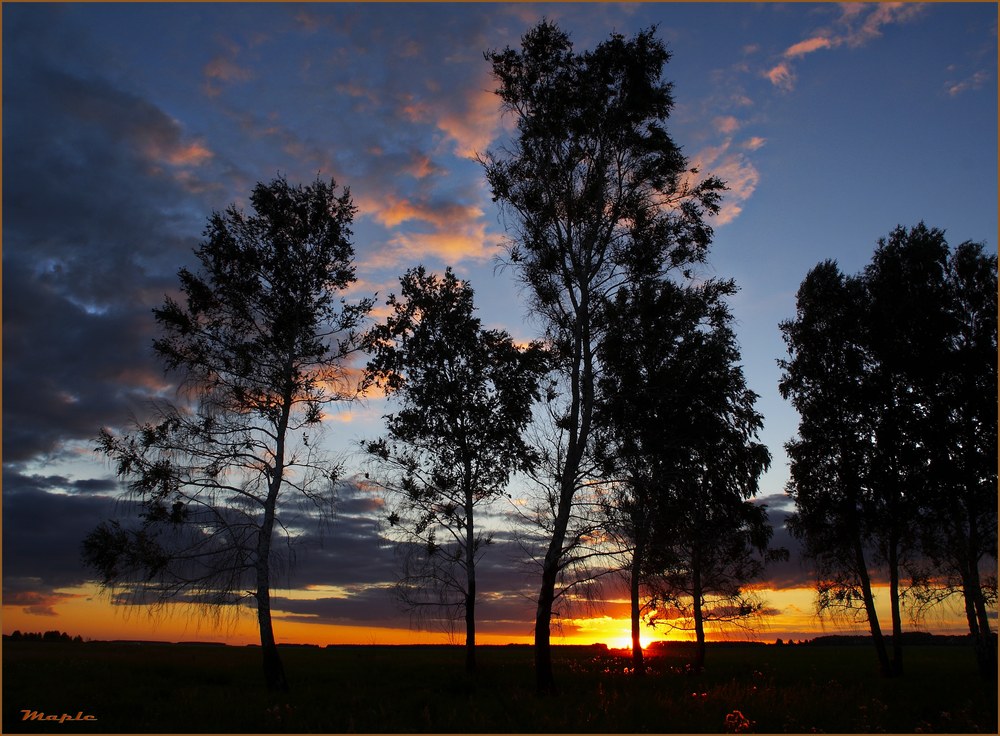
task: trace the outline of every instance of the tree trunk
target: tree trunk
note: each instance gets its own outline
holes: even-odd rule
[[[269,482],[268,494],[264,504],[264,513],[258,538],[256,563],[257,587],[255,594],[263,660],[264,675],[267,688],[272,691],[286,692],[289,688],[273,634],[270,599],[270,552],[279,492],[283,481],[285,441],[292,402],[292,388],[288,385],[283,398],[282,411],[275,429],[276,439],[274,457],[274,464]],[[290,362],[286,369],[286,375],[291,373]]]
[[[554,599],[554,591],[557,569],[555,565],[548,565],[548,554],[542,572],[542,581],[536,614],[534,655],[535,663],[537,691],[539,695],[556,694],[556,687],[552,666],[550,642],[550,623]]]
[[[889,547],[888,561],[890,580],[890,604],[892,624],[892,645],[893,653],[891,665],[892,676],[899,676],[903,674],[903,653],[902,630],[899,591],[899,578],[898,547],[895,540],[891,540]]]
[[[885,643],[879,623],[871,587],[871,583],[866,564],[861,540],[856,535],[854,539],[855,562],[862,589],[862,594],[873,642],[875,646],[881,674],[886,677],[892,676],[892,669],[886,649]]]
[[[466,478],[467,482],[465,498],[466,506],[466,559],[467,585],[465,605],[466,635],[466,672],[470,675],[474,675],[476,671],[476,637],[475,614],[476,591],[475,556],[475,536],[473,499],[471,489],[471,470],[467,464],[466,471]]]
[[[473,575],[469,581],[469,589],[466,599],[466,610],[465,614],[466,622],[466,655],[465,666],[467,674],[474,675],[476,671],[476,642],[475,619],[475,581]]]
[[[997,641],[990,627],[984,598],[982,592],[977,560],[973,560],[968,574],[963,581],[965,604],[974,646],[977,664],[981,677],[986,680],[997,680]]]
[[[555,599],[555,587],[563,555],[563,545],[568,527],[574,488],[573,475],[564,472],[563,477],[562,490],[552,536],[543,564],[535,627],[535,658],[537,691],[539,695],[556,694],[557,690],[552,669],[550,643],[551,636],[550,629],[553,607]],[[577,457],[575,467],[580,465]]]
[[[630,576],[631,625],[632,654],[634,674],[638,676],[645,676],[644,658],[640,640],[640,572],[642,563],[643,549],[641,542],[637,542],[633,555]]]
[[[576,489],[577,477],[589,436],[594,400],[593,356],[591,352],[588,279],[582,277],[578,281],[581,290],[579,303],[575,309],[577,319],[574,330],[570,396],[569,429],[565,463],[559,473],[559,496],[551,539],[543,562],[542,577],[535,622],[535,655],[537,692],[541,695],[557,693],[551,661],[550,627],[555,595],[555,586],[562,561],[564,543],[569,523],[571,509]],[[571,289],[574,282],[567,284]]]
[[[973,589],[967,569],[962,575],[963,583],[964,606],[970,633],[974,640],[978,640],[980,636],[980,629]]]
[[[263,661],[263,666],[266,685],[269,690],[284,692],[289,689],[274,637],[271,616],[269,571],[271,538],[274,520],[274,511],[277,493],[277,483],[272,480],[272,489],[269,494],[258,542],[256,567],[257,577],[257,587],[255,595]]]
[[[696,639],[696,654],[694,666],[696,672],[701,672],[704,668],[706,656],[706,645],[704,627],[702,604],[703,595],[701,577],[700,563],[695,553],[692,569],[693,575],[692,585],[693,611]]]
[[[262,661],[266,685],[268,690],[276,692],[287,692],[289,688],[282,663],[277,648],[272,628],[269,587],[266,582],[261,586],[261,572],[258,568],[257,615],[261,641]],[[264,578],[268,577],[265,571]]]

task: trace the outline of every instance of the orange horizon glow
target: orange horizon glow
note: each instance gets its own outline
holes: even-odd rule
[[[3,633],[58,631],[92,640],[140,640],[173,642],[192,641],[222,643],[234,646],[260,644],[254,611],[249,608],[213,620],[191,604],[169,604],[156,608],[113,605],[93,585],[58,591],[58,598],[49,607],[32,612],[28,606],[4,602],[3,611]],[[374,626],[309,623],[275,610],[272,623],[278,644],[357,645],[464,644],[464,631],[459,626],[455,632]],[[708,641],[753,640],[771,643],[776,639],[803,640],[830,634],[867,633],[867,625],[816,617],[812,587],[765,591],[770,606],[781,612],[765,619],[756,631],[706,631]],[[631,627],[629,619],[596,615],[564,619],[553,625],[552,642],[556,645],[580,645],[603,644],[616,649],[631,649]],[[950,634],[967,634],[964,619],[955,611],[942,610],[936,618],[926,620],[918,629]],[[495,633],[477,632],[477,643],[486,645],[531,644],[534,639],[530,624],[525,623],[524,630]],[[642,625],[639,643],[645,648],[657,641],[693,641],[693,631],[655,629]],[[906,622],[903,630],[914,630],[912,623]],[[880,612],[881,620],[888,621],[888,612]]]

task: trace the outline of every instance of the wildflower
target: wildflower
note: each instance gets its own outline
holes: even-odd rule
[[[748,733],[752,731],[757,722],[749,720],[740,710],[735,710],[725,716],[725,733]]]

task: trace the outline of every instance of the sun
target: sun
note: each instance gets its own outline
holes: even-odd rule
[[[632,644],[631,629],[625,629],[620,636],[612,639],[606,642],[609,649],[622,649],[631,650]],[[649,646],[650,642],[644,631],[640,630],[640,645],[644,650]]]

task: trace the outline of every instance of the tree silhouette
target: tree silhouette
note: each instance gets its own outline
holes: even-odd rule
[[[982,676],[996,679],[996,638],[990,627],[987,608],[996,605],[997,515],[996,493],[997,483],[997,258],[977,243],[965,242],[956,247],[948,258],[943,276],[947,295],[945,309],[948,331],[945,349],[935,357],[934,365],[940,368],[936,394],[928,412],[926,447],[931,458],[929,486],[932,491],[924,495],[920,511],[920,543],[930,569],[917,570],[911,592],[921,609],[956,594],[963,595],[965,612]],[[981,570],[986,560],[992,560],[992,574]]]
[[[621,289],[607,312],[609,330],[599,349],[602,366],[598,419],[603,429],[597,442],[622,481],[611,495],[610,520],[629,542],[633,656],[637,673],[642,671],[642,655],[638,640],[640,611],[652,625],[693,628],[698,646],[696,668],[704,664],[706,621],[742,623],[760,611],[763,605],[742,587],[761,573],[771,534],[764,509],[748,500],[756,493],[758,479],[771,460],[766,447],[755,440],[763,419],[754,409],[756,395],[747,388],[725,298],[737,290],[731,281],[711,281],[687,289],[667,280]],[[646,601],[640,605],[640,586],[647,591]]]
[[[901,577],[905,563],[917,554],[916,520],[922,504],[939,490],[930,482],[928,452],[939,432],[930,416],[945,368],[949,335],[948,292],[944,276],[949,248],[941,231],[929,229],[922,224],[908,230],[898,226],[887,238],[881,239],[862,276],[867,292],[868,373],[873,387],[871,411],[877,419],[873,437],[872,496],[877,522],[873,533],[878,542],[878,556],[888,573],[894,674],[903,674],[901,597]]]
[[[791,525],[821,566],[820,605],[863,603],[875,638],[883,673],[902,674],[902,604],[907,594],[918,611],[960,589],[965,594],[967,613],[981,666],[995,660],[995,647],[984,610],[996,584],[980,578],[981,559],[996,556],[995,451],[996,397],[996,259],[984,257],[981,246],[965,242],[951,256],[943,232],[920,224],[908,230],[900,226],[879,242],[870,263],[858,277],[844,277],[830,261],[813,269],[800,287],[797,319],[781,324],[791,359],[780,362],[785,371],[780,388],[801,413],[799,437],[788,444],[792,465],[790,491],[799,507]],[[867,565],[879,562],[888,577],[894,654],[890,663],[877,630]],[[901,573],[909,568],[914,582],[904,590]]]
[[[440,278],[419,267],[401,277],[401,296],[390,295],[387,303],[393,313],[368,333],[364,342],[373,355],[367,369],[366,382],[384,389],[401,407],[386,417],[388,436],[364,445],[381,471],[379,483],[391,492],[388,523],[402,533],[404,570],[396,590],[410,610],[464,614],[466,629],[466,670],[475,672],[475,643],[476,567],[493,538],[477,521],[477,509],[503,494],[511,474],[531,466],[534,455],[521,437],[538,396],[539,379],[546,369],[543,351],[537,342],[521,350],[504,331],[484,330],[474,312],[473,289],[448,270]]]
[[[569,530],[578,492],[593,475],[587,452],[593,428],[597,370],[596,347],[603,334],[602,303],[624,280],[649,276],[702,258],[712,236],[704,215],[717,211],[722,182],[712,177],[696,184],[683,155],[664,128],[673,104],[670,85],[660,78],[669,54],[651,28],[628,40],[616,33],[592,51],[576,54],[568,35],[545,20],[524,34],[520,50],[487,51],[504,109],[515,117],[517,132],[510,149],[488,153],[481,159],[495,201],[499,202],[513,236],[507,250],[509,261],[529,291],[531,310],[542,319],[561,382],[550,438],[558,445],[549,449],[551,506],[535,623],[535,660],[538,691],[554,692],[549,631],[559,580],[575,562],[586,534]]]
[[[804,542],[806,555],[817,564],[819,610],[842,608],[854,612],[860,602],[870,629],[882,673],[888,675],[892,671],[875,607],[871,579],[872,490],[869,483],[872,461],[872,440],[875,422],[871,382],[865,379],[867,358],[865,346],[864,285],[859,278],[844,276],[834,262],[828,260],[811,269],[797,291],[797,317],[780,325],[790,358],[778,361],[783,373],[779,388],[783,397],[790,400],[800,416],[798,437],[785,444],[791,463],[787,491],[797,506],[788,524],[793,534]]]
[[[163,332],[153,350],[181,380],[183,404],[158,403],[157,419],[121,436],[102,429],[97,450],[114,463],[119,476],[127,481],[128,496],[142,508],[140,527],[128,530],[115,521],[100,525],[83,543],[84,560],[99,573],[105,588],[127,587],[137,602],[181,598],[214,607],[239,603],[249,593],[256,605],[266,683],[270,689],[286,690],[288,686],[273,636],[270,599],[272,567],[276,564],[275,533],[290,534],[280,521],[288,496],[293,494],[322,511],[330,502],[340,468],[326,460],[309,438],[320,426],[324,406],[356,397],[345,363],[360,345],[355,330],[373,305],[371,299],[350,303],[336,294],[355,282],[350,227],[355,209],[347,189],[338,195],[334,181],[291,187],[283,177],[254,187],[250,199],[254,213],[248,216],[234,206],[210,217],[203,242],[195,252],[202,268],[197,274],[183,268],[179,273],[183,302],[169,298],[154,314]]]

